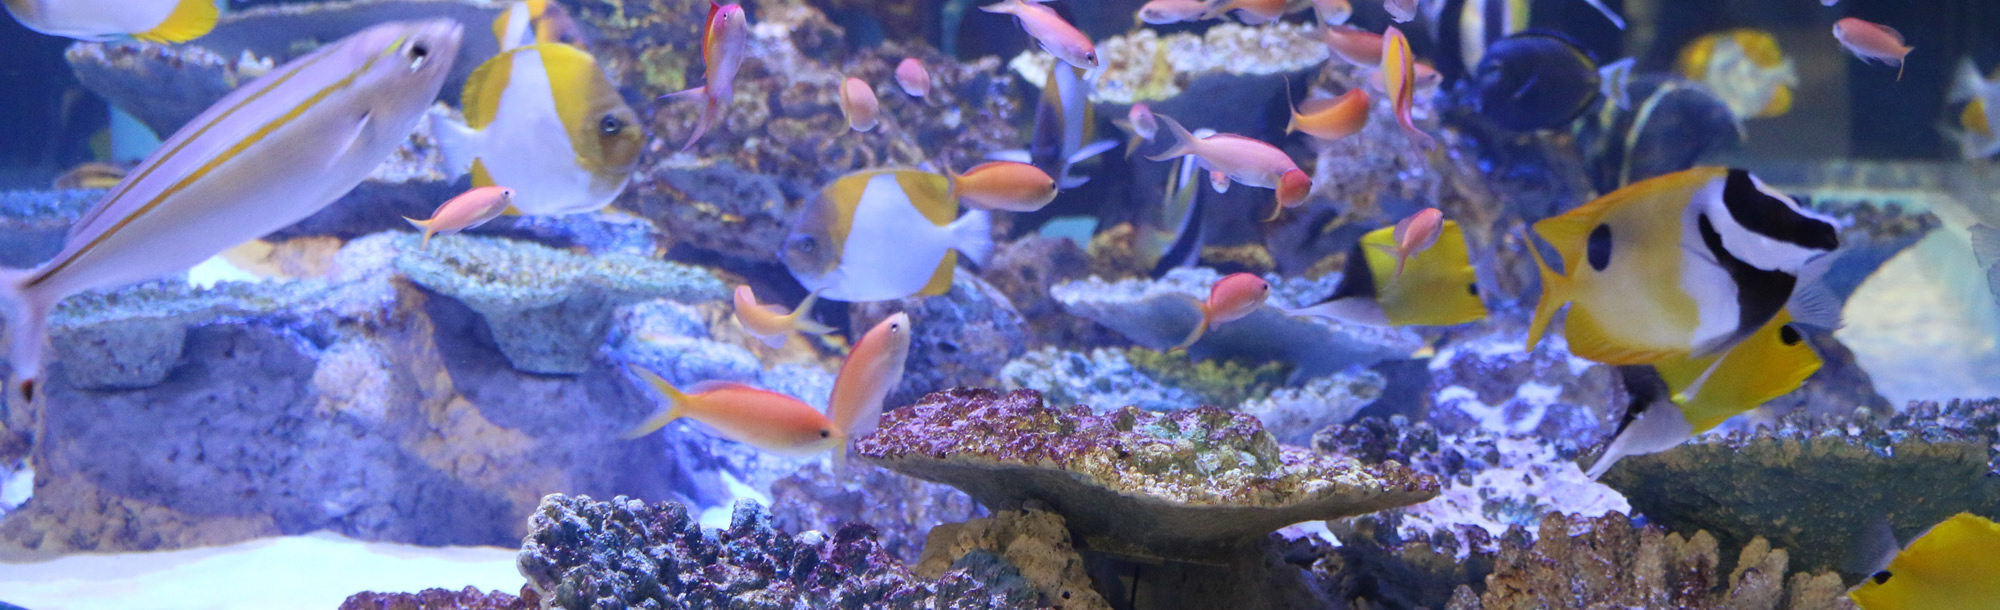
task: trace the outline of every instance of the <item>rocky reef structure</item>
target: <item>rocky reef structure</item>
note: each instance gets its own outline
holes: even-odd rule
[[[946,524],[932,529],[925,544],[923,557],[914,567],[915,574],[927,578],[941,578],[949,570],[973,558],[987,559],[979,555],[992,556],[1018,567],[1023,578],[1035,587],[1037,606],[1084,610],[1110,610],[1111,606],[1094,590],[1083,559],[1072,545],[1067,527],[1060,516],[1043,510],[1002,511],[992,516],[963,523]]]
[[[901,475],[851,459],[847,466],[853,470],[835,473],[815,463],[800,469],[771,484],[772,523],[783,531],[834,531],[847,522],[867,523],[877,529],[877,540],[885,551],[907,564],[917,565],[926,540],[936,528],[946,524],[966,522],[985,516],[987,512],[970,497],[954,488]]]
[[[533,606],[520,597],[502,592],[485,592],[469,586],[464,589],[456,591],[438,588],[428,589],[415,593],[389,593],[363,592],[351,596],[340,605],[341,610],[528,610]]]
[[[1863,410],[1845,418],[1820,419],[1801,413],[1783,418],[1776,429],[1706,435],[1662,453],[1625,458],[1602,478],[1628,498],[1636,511],[1675,532],[1706,530],[1714,533],[1722,549],[1737,549],[1758,535],[1790,550],[1794,563],[1807,570],[1842,569],[1867,526],[1886,516],[1901,540],[1908,540],[1956,512],[1967,511],[1991,517],[2000,516],[2000,486],[1994,483],[1996,442],[2000,441],[2000,400],[1917,403],[1891,416],[1874,416]]]
[[[70,226],[103,195],[103,191],[83,190],[64,190],[60,191],[0,191],[0,265],[18,268],[31,267],[59,253]]]
[[[1077,542],[1089,550],[1139,558],[1206,559],[1229,555],[1285,525],[1309,520],[1340,518],[1423,501],[1437,494],[1437,481],[1396,464],[1364,465],[1357,460],[1318,455],[1303,449],[1278,445],[1252,418],[1209,406],[1160,414],[1130,407],[1099,415],[1083,407],[1051,408],[1032,390],[1004,394],[983,390],[960,389],[930,395],[921,402],[885,415],[881,429],[855,443],[857,455],[893,471],[958,487],[991,509],[1002,512],[1037,502],[1064,518]]]
[[[1329,59],[1329,50],[1317,28],[1307,23],[1284,22],[1261,26],[1251,26],[1225,21],[1198,34],[1183,32],[1163,35],[1149,28],[1096,41],[1096,52],[1107,67],[1095,84],[1094,101],[1119,105],[1166,100],[1197,88],[1196,81],[1283,74],[1314,68]],[[1041,51],[1021,54],[1009,62],[1009,67],[1028,83],[1042,88],[1055,57]],[[1278,94],[1276,78],[1257,87],[1266,96]]]
[[[1498,330],[1484,336],[1469,337],[1439,350],[1429,363],[1428,392],[1433,403],[1425,419],[1443,432],[1454,434],[1483,428],[1500,434],[1527,435],[1570,443],[1574,447],[1586,447],[1609,434],[1628,400],[1614,368],[1572,356],[1561,336],[1546,337],[1543,346],[1532,352],[1526,350],[1524,335]]]

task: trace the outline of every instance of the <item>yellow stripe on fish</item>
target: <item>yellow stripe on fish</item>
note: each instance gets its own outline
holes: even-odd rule
[[[1848,595],[1862,610],[2000,609],[2000,524],[1972,513],[1960,513],[1936,525],[1893,557],[1886,568],[1875,573]]]

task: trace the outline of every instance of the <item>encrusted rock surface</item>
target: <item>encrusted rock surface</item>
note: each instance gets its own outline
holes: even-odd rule
[[[1627,398],[1614,368],[1571,356],[1560,336],[1549,337],[1534,352],[1525,351],[1524,336],[1498,332],[1444,347],[1430,361],[1430,391],[1434,404],[1426,420],[1443,432],[1454,433],[1483,428],[1502,434],[1528,435],[1584,447],[1607,435],[1621,416]]]
[[[548,374],[577,374],[588,368],[589,360],[603,342],[613,308],[644,299],[664,297],[682,301],[721,300],[726,292],[720,280],[704,269],[625,254],[582,256],[529,243],[473,235],[433,241],[428,248],[415,248],[415,236],[404,236],[404,254],[396,259],[396,266],[416,284],[464,303],[483,317],[494,340],[514,365],[524,371]]]
[[[988,514],[972,498],[952,487],[901,475],[851,459],[845,472],[831,473],[819,463],[810,464],[771,484],[773,524],[785,531],[835,531],[849,523],[865,523],[877,528],[878,541],[884,550],[909,565],[916,565],[928,533],[940,525],[970,521]]]
[[[924,546],[923,557],[913,568],[917,575],[927,578],[938,578],[961,562],[970,553],[981,551],[995,555],[1018,568],[1022,576],[1037,590],[1036,606],[1083,610],[1110,610],[1110,606],[1093,588],[1083,560],[1071,543],[1070,535],[1061,516],[1038,510],[1009,511],[962,523],[945,524],[931,530]]]
[[[427,589],[416,593],[390,593],[362,592],[351,596],[340,605],[339,610],[527,610],[537,606],[533,603],[515,595],[503,592],[485,592],[470,586],[456,591],[438,588]]]
[[[1191,82],[1204,77],[1270,75],[1312,68],[1328,59],[1329,51],[1317,28],[1308,23],[1285,22],[1262,26],[1250,26],[1226,21],[1197,34],[1184,32],[1162,35],[1150,28],[1096,42],[1097,53],[1106,67],[1095,87],[1094,101],[1127,105],[1137,102],[1161,100],[1177,96],[1189,88]],[[1040,88],[1055,58],[1043,52],[1029,52],[1016,57],[1008,64],[1022,79]]]
[[[0,191],[0,265],[17,268],[33,267],[59,252],[71,224],[104,195],[104,190],[62,190],[58,191]]]
[[[830,536],[815,531],[792,535],[773,528],[763,508],[752,501],[738,504],[728,529],[702,530],[683,506],[676,503],[647,504],[620,496],[607,503],[558,495],[547,496],[530,518],[531,532],[523,544],[518,563],[531,591],[548,607],[575,609],[614,607],[745,607],[788,609],[901,607],[916,608],[1031,608],[994,593],[967,570],[951,570],[935,582],[920,581],[876,543],[872,527],[849,523]]]
[[[927,394],[953,387],[994,385],[1002,366],[1025,351],[1029,338],[1027,324],[1004,294],[974,274],[962,269],[955,271],[951,289],[943,295],[905,298],[895,302],[857,303],[850,306],[850,319],[857,334],[866,331],[896,312],[909,313],[912,332],[909,360],[901,383],[889,395],[885,403],[889,408],[912,403]]]
[[[1825,524],[1868,524],[1886,514],[1900,540],[1908,540],[1956,512],[1967,511],[1991,517],[2000,516],[2000,484],[1995,483],[1995,445],[2000,439],[2000,399],[1975,402],[1917,403],[1885,419],[1858,412],[1853,417],[1821,421],[1799,414],[1782,419],[1777,429],[1707,435],[1659,454],[1624,458],[1602,480],[1628,497],[1634,509],[1677,533],[1701,529],[1714,533],[1724,549],[1737,548],[1756,535],[1789,550],[1798,567],[1815,571],[1841,568],[1864,527],[1829,527]]]
[[[1127,408],[1100,415],[1083,407],[1047,408],[1037,393],[1025,390],[1003,395],[987,390],[957,389],[930,395],[918,404],[886,414],[880,431],[855,443],[858,455],[894,471],[956,486],[994,510],[1010,510],[1034,499],[1065,518],[1081,545],[1092,550],[1130,556],[1202,559],[1228,554],[1288,523],[1356,515],[1422,501],[1437,494],[1437,480],[1395,464],[1365,465],[1354,459],[1318,455],[1303,449],[1281,446],[1251,418],[1209,406],[1163,414]]]
[[[1245,317],[1210,329],[1189,351],[1199,357],[1239,359],[1252,362],[1273,361],[1289,363],[1302,378],[1325,376],[1355,365],[1365,365],[1410,354],[1421,347],[1420,337],[1410,330],[1368,327],[1313,317],[1287,317],[1279,308],[1311,305],[1331,293],[1337,274],[1313,280],[1267,277],[1273,287],[1267,305]],[[1210,268],[1173,269],[1159,280],[1125,280],[1109,283],[1095,277],[1054,286],[1050,293],[1069,312],[1107,326],[1145,347],[1161,350],[1179,343],[1199,321],[1201,315],[1189,299],[1205,299],[1219,274]]]
[[[1038,391],[1051,403],[1086,405],[1103,412],[1131,405],[1145,410],[1166,411],[1190,408],[1205,404],[1234,408],[1246,400],[1266,397],[1283,383],[1285,367],[1275,363],[1253,368],[1226,361],[1191,361],[1183,354],[1164,354],[1138,348],[1124,350],[1101,348],[1084,353],[1053,347],[1047,347],[1029,352],[1005,364],[998,373],[1002,387],[1007,390],[1026,389]],[[1181,366],[1161,367],[1156,365],[1170,362]]]

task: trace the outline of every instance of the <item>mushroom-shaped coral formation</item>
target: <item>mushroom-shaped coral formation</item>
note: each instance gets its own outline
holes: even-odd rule
[[[1083,547],[1098,551],[1136,557],[1210,561],[1230,554],[1289,523],[1345,517],[1420,502],[1437,495],[1437,480],[1394,463],[1365,465],[1351,458],[1319,455],[1301,448],[1280,446],[1253,418],[1208,406],[1160,414],[1130,407],[1099,415],[1082,406],[1062,409],[1045,406],[1039,394],[1025,390],[1003,395],[988,390],[958,389],[929,395],[921,403],[886,414],[879,430],[854,445],[859,456],[897,472],[958,487],[993,510],[1016,508],[1033,499],[1064,518]]]
[[[604,341],[612,310],[618,306],[656,297],[684,301],[720,300],[726,295],[721,281],[702,269],[625,254],[585,257],[524,242],[473,236],[434,241],[429,248],[414,248],[415,237],[407,236],[404,253],[395,260],[398,268],[418,285],[461,301],[482,316],[500,349],[518,370],[549,374],[575,374],[586,370],[590,358]]]

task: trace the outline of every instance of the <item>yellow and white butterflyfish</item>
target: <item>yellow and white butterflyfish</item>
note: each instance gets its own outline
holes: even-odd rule
[[[1684,355],[1671,357],[1650,366],[1642,365],[1619,367],[1632,401],[1604,453],[1586,474],[1596,480],[1622,457],[1663,452],[1734,417],[1799,388],[1824,363],[1794,325],[1790,310],[1782,310],[1763,327],[1719,356],[1695,357]]]
[[[1613,365],[1651,364],[1677,355],[1712,356],[1763,326],[1792,299],[1806,265],[1838,248],[1838,231],[1832,219],[1808,210],[1741,169],[1702,167],[1660,176],[1629,185],[1563,214],[1537,222],[1533,230],[1557,252],[1562,271],[1555,270],[1532,243],[1529,248],[1539,269],[1544,289],[1529,328],[1528,348],[1536,346],[1557,310],[1572,303],[1564,328],[1572,353],[1584,358]]]
[[[802,285],[828,299],[849,302],[894,300],[915,295],[939,295],[949,290],[959,253],[982,265],[994,249],[989,212],[974,209],[959,217],[959,202],[950,194],[947,176],[915,170],[866,170],[843,176],[820,191],[800,212],[783,244],[780,256],[790,272]]]
[[[501,52],[523,46],[541,43],[555,43],[587,48],[580,29],[563,6],[555,0],[520,0],[513,3],[494,20],[492,27]]]
[[[636,166],[644,135],[636,113],[625,103],[589,53],[568,45],[542,43],[513,49],[488,60],[468,76],[461,99],[466,122],[439,121],[437,133],[446,164],[456,171],[471,171],[474,188],[499,184],[515,189],[514,208],[520,214],[557,215],[591,212],[607,206],[623,191]]]
[[[1385,227],[1366,234],[1348,254],[1343,274],[1331,295],[1319,303],[1287,312],[1292,315],[1309,315],[1373,326],[1446,326],[1481,320],[1488,314],[1478,294],[1476,275],[1461,227],[1451,219],[1441,223],[1436,245],[1410,257],[1399,278],[1396,263],[1394,227]]]
[[[5,0],[1,4],[25,27],[45,34],[89,41],[105,41],[131,39],[165,44],[185,42],[204,36],[213,29],[218,19],[222,2],[213,0]]]
[[[0,305],[4,305],[11,337],[12,396],[31,399],[39,376],[47,313],[63,298],[87,290],[119,286],[183,271],[221,252],[307,218],[353,188],[406,139],[436,97],[460,46],[464,28],[449,20],[386,23],[358,32],[290,62],[229,93],[168,138],[71,227],[62,251],[35,269],[0,269]]]

